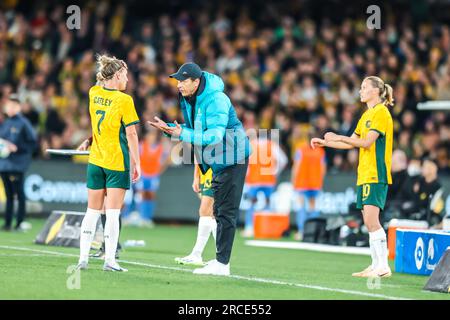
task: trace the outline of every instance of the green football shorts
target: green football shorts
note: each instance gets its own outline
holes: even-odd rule
[[[357,209],[363,209],[363,205],[371,205],[376,206],[383,210],[385,205],[387,194],[388,189],[388,185],[384,183],[372,183],[368,184],[365,184],[357,186]]]
[[[202,196],[208,196],[213,198],[214,196],[213,191],[211,187],[211,181],[207,179],[205,184],[200,184],[200,192]]]
[[[130,189],[131,179],[130,173],[128,170],[124,171],[118,171],[106,169],[96,165],[89,163],[87,170],[87,188],[96,190],[100,189],[111,188],[115,188]]]

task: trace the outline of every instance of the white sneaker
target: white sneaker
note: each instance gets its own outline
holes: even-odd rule
[[[87,270],[88,268],[88,262],[86,261],[83,261],[79,262],[76,269],[79,270]]]
[[[302,241],[303,239],[303,233],[299,232],[296,232],[294,235],[294,240],[298,241]]]
[[[125,226],[138,226],[141,220],[139,212],[136,211],[132,211],[127,217],[122,219],[122,224]]]
[[[242,237],[247,238],[251,238],[255,235],[254,234],[252,229],[244,229],[241,234]]]
[[[378,268],[373,270],[365,275],[365,276],[370,278],[374,277],[378,277],[383,278],[391,277],[392,275],[391,269],[388,267],[386,268]]]
[[[138,227],[147,228],[151,229],[155,227],[155,225],[153,221],[154,220],[150,220],[140,219],[138,223]]]
[[[129,217],[125,218],[122,218],[122,225],[125,226],[132,226],[134,225],[133,220]]]
[[[175,262],[182,265],[189,265],[200,266],[204,266],[205,264],[202,259],[202,258],[191,254],[185,257],[179,257],[175,258]]]
[[[208,264],[202,268],[195,269],[193,272],[195,274],[212,275],[225,276],[229,276],[230,274],[230,266],[229,262],[227,265],[221,263],[216,260],[211,260],[213,261],[208,262]]]
[[[365,269],[363,271],[352,273],[352,276],[355,277],[367,277],[367,275],[372,273],[373,271],[373,269],[371,265],[369,266]]]
[[[105,262],[103,267],[103,271],[123,272],[128,272],[128,269],[122,268],[117,262],[111,263]]]

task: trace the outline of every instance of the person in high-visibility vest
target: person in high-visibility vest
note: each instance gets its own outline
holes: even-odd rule
[[[253,227],[253,222],[255,207],[257,200],[257,195],[263,192],[265,199],[265,205],[264,210],[270,210],[270,198],[275,189],[277,181],[277,177],[285,167],[288,161],[286,155],[280,147],[277,142],[265,136],[260,135],[258,138],[255,134],[250,141],[253,152],[249,159],[249,166],[247,172],[245,183],[245,196],[251,201],[251,205],[246,212],[245,217],[245,226],[242,235],[245,237],[252,237],[254,232]]]
[[[295,237],[297,240],[301,240],[303,236],[303,230],[305,222],[308,218],[318,217],[319,213],[316,207],[316,200],[322,190],[324,177],[326,173],[326,160],[323,148],[317,148],[313,149],[307,142],[295,151],[294,159],[294,163],[291,175],[291,181],[296,194],[299,196],[300,204],[299,208],[296,213],[296,220],[298,231]]]
[[[139,224],[141,226],[153,227],[154,225],[153,218],[156,205],[156,194],[160,184],[160,177],[169,164],[169,149],[170,147],[163,142],[161,133],[153,128],[149,130],[144,139],[140,142],[139,147],[142,175],[140,180],[136,185],[136,191],[140,196],[137,205],[139,212],[140,219]]]

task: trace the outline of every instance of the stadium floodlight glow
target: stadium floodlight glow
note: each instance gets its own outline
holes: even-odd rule
[[[417,110],[450,110],[450,101],[448,100],[442,100],[438,101],[430,101],[422,102],[417,104]]]

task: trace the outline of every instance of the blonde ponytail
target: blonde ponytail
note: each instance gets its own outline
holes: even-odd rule
[[[394,104],[393,92],[393,88],[388,84],[384,83],[384,81],[380,78],[376,76],[370,76],[363,79],[366,80],[370,80],[374,88],[378,88],[380,93],[380,97],[382,101],[383,104],[388,107],[391,106],[391,108]]]
[[[382,95],[381,96],[382,99],[384,104],[387,106],[394,106],[393,89],[389,84],[384,84],[384,91]]]
[[[114,75],[117,72],[123,68],[128,68],[125,62],[114,57],[111,57],[107,55],[102,55],[98,54],[96,55],[97,65],[97,74],[96,72],[97,85],[101,85],[105,81],[111,79]]]

